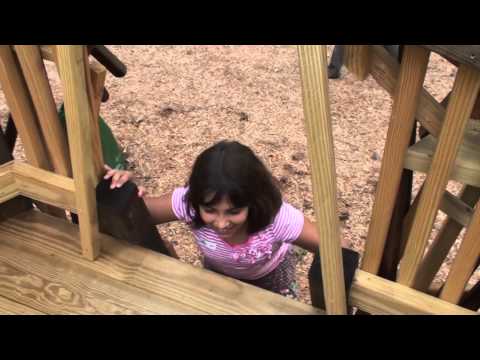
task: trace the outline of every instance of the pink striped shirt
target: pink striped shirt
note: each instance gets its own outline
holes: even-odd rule
[[[304,215],[288,203],[284,201],[273,222],[264,229],[251,235],[245,243],[236,245],[231,245],[219,237],[215,231],[206,227],[196,229],[191,227],[192,231],[200,250],[208,264],[214,269],[235,278],[249,280],[255,280],[266,275],[278,266],[291,246],[292,242],[298,238],[303,228],[304,222]],[[181,187],[174,190],[172,197],[172,207],[175,217],[191,225],[192,214],[187,214],[187,206],[184,196],[188,188]]]

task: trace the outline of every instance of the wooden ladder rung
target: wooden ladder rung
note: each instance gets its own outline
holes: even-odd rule
[[[480,146],[474,146],[472,143],[475,137],[479,142],[476,144],[480,144],[480,133],[470,132],[466,135],[470,138],[467,144],[466,140],[460,147],[453,170],[450,174],[449,179],[473,186],[480,187]],[[428,173],[436,147],[437,141],[433,136],[429,135],[410,147],[405,160],[404,167],[411,170],[424,173]]]

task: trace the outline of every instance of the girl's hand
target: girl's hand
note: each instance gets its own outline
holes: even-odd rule
[[[104,166],[107,171],[105,175],[104,174],[104,179],[108,179],[111,178],[111,182],[110,189],[119,188],[126,182],[133,178],[133,174],[129,171],[113,169],[105,164]],[[143,197],[146,192],[145,188],[139,185],[138,190],[138,196]]]

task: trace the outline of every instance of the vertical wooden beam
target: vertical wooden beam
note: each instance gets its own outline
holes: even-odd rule
[[[97,179],[97,185],[100,180],[105,172],[101,140],[99,126],[99,115],[102,95],[104,87],[106,74],[106,69],[100,64],[96,62],[92,62],[89,66],[88,60],[85,63],[86,66],[85,71],[87,78],[87,87],[90,107],[92,115],[91,117],[92,123],[92,134],[93,160],[95,172]],[[88,59],[88,52],[86,46],[84,49],[85,58]]]
[[[395,201],[395,205],[393,210],[384,250],[378,274],[382,277],[395,282],[397,272],[397,268],[404,251],[406,238],[403,233],[407,229],[404,225],[404,220],[408,213],[410,208],[413,172],[409,170],[404,170],[402,174],[398,193]]]
[[[400,257],[399,262],[403,256],[408,238],[418,206],[419,201],[422,194],[424,183],[420,188],[405,217],[403,221],[402,238],[402,246],[400,250]]]
[[[19,134],[22,139],[27,160],[34,166],[47,170],[52,170],[48,155],[46,151],[45,145],[39,136],[40,130],[33,105],[22,72],[15,56],[9,45],[0,45],[0,78],[7,104],[10,110]]]
[[[22,70],[34,104],[40,125],[50,157],[55,172],[61,175],[71,177],[71,167],[66,138],[66,136],[59,119],[53,95],[41,54],[40,49],[38,45],[16,45],[15,48]]]
[[[404,236],[405,227],[403,226],[405,218],[409,211],[412,195],[413,171],[404,169],[400,179],[399,190],[397,195],[387,236],[383,255],[379,270],[379,276],[392,281],[396,280],[398,265],[402,257],[405,246],[406,236]],[[413,145],[416,141],[416,127],[414,125],[410,139],[409,146]],[[400,64],[403,52],[403,44],[400,48],[396,58]]]
[[[480,207],[477,207],[475,211],[459,250],[456,256],[444,286],[440,294],[440,298],[449,302],[456,304],[460,301],[467,283],[474,270],[480,255],[480,242],[478,236],[480,233]]]
[[[328,314],[346,314],[347,310],[338,217],[336,190],[336,177],[334,151],[328,93],[327,66],[327,55],[325,46],[299,46],[298,48],[303,95],[303,99],[307,137],[308,151],[312,169],[312,181],[317,229],[320,235],[321,242],[319,246],[326,308]]]
[[[418,269],[413,286],[412,287],[421,291],[426,291],[432,282],[458,236],[463,228],[463,226],[451,218],[447,218],[443,224],[439,232],[433,241],[428,251],[425,255]],[[474,207],[480,196],[480,189],[466,185],[459,198],[469,206]]]
[[[437,146],[419,203],[417,212],[409,236],[405,253],[400,266],[398,281],[408,286],[412,286],[420,263],[424,255],[425,247],[447,183],[449,174],[453,168],[456,156],[460,147],[465,129],[480,87],[480,73],[474,69],[465,65],[461,65],[456,78]]]
[[[422,89],[429,58],[429,52],[419,46],[406,46],[404,52],[398,81],[396,86],[391,117],[386,142],[379,180],[375,198],[362,266],[363,270],[374,274],[378,272],[382,257],[389,225],[403,170],[404,161],[415,120],[415,115],[419,99],[419,95]]]
[[[370,45],[345,45],[345,66],[356,76],[358,80],[365,80],[368,76],[370,72]]]
[[[18,132],[22,140],[26,158],[31,165],[50,171],[53,169],[44,143],[39,135],[40,131],[37,118],[29,92],[18,61],[11,47],[7,45],[0,45],[0,82],[5,95],[5,98]],[[37,206],[43,211],[49,214],[59,217],[65,217],[64,211],[60,209],[44,204],[37,202]]]
[[[372,45],[371,48],[372,59],[371,64],[371,74],[378,84],[393,96],[395,87],[398,82],[398,78],[399,68],[398,61],[392,56],[380,45]],[[442,120],[445,114],[445,110],[426,89],[422,89],[416,112],[416,118],[421,124],[431,134],[435,137],[439,136],[442,125]]]
[[[413,176],[413,172],[404,170],[402,177],[392,218],[386,242],[384,254],[379,272],[379,275],[390,280],[395,281],[397,276],[398,265],[403,255],[411,228],[423,187],[419,190],[412,204],[410,206],[411,196],[411,192]],[[416,127],[414,127],[410,141],[410,146],[416,142]],[[449,95],[442,101],[441,105],[445,107],[448,103]],[[426,136],[429,133],[425,130]]]
[[[98,184],[105,172],[104,167],[104,162],[98,121],[102,96],[106,77],[106,68],[96,61],[91,62],[85,61],[85,69],[87,80],[87,90],[89,99],[90,109],[92,113],[92,135],[93,157],[94,166]],[[43,57],[55,62],[60,76],[61,77],[58,65],[58,61],[56,45],[46,46],[45,45],[41,47]],[[89,55],[87,47],[84,47],[84,53],[85,59],[88,59]]]
[[[93,161],[92,146],[92,121],[87,89],[87,82],[84,64],[86,60],[82,46],[57,46],[57,55],[61,77],[64,86],[65,102],[65,109],[69,143],[76,194],[80,231],[80,237],[83,255],[92,261],[100,254],[100,242],[98,234],[98,223],[95,193],[96,177]]]
[[[386,243],[379,270],[378,275],[384,278],[392,281],[396,281],[398,265],[404,253],[408,236],[418,204],[418,200],[421,193],[421,188],[411,205],[407,207],[406,201],[411,199],[411,184],[410,187],[410,192],[407,193],[405,183],[409,180],[414,180],[408,178],[404,172],[400,183],[396,203],[392,213],[392,217],[387,235]],[[408,197],[408,199],[400,198],[404,196]]]
[[[104,66],[95,61],[91,62],[89,67],[89,71],[92,87],[92,95],[93,107],[92,111],[95,119],[99,119],[98,118],[100,112],[101,100],[104,88],[106,77],[106,70]]]

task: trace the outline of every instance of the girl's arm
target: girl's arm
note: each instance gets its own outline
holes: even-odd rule
[[[145,188],[139,186],[138,196],[143,198],[151,216],[152,216],[154,224],[160,224],[176,220],[177,219],[172,209],[172,193],[157,197],[144,197],[145,193]],[[109,166],[105,165],[106,173],[103,179],[107,179],[111,178],[111,189],[116,188],[120,188],[126,182],[133,178],[133,174],[128,171],[112,169]]]
[[[312,253],[316,252],[319,248],[320,238],[315,224],[313,223],[304,216],[304,225],[301,233],[299,237],[292,243]],[[347,248],[348,246],[344,238],[342,238],[342,247]]]
[[[144,197],[145,203],[152,217],[155,224],[160,224],[168,222],[178,220],[174,213],[172,209],[172,192],[159,197]]]

